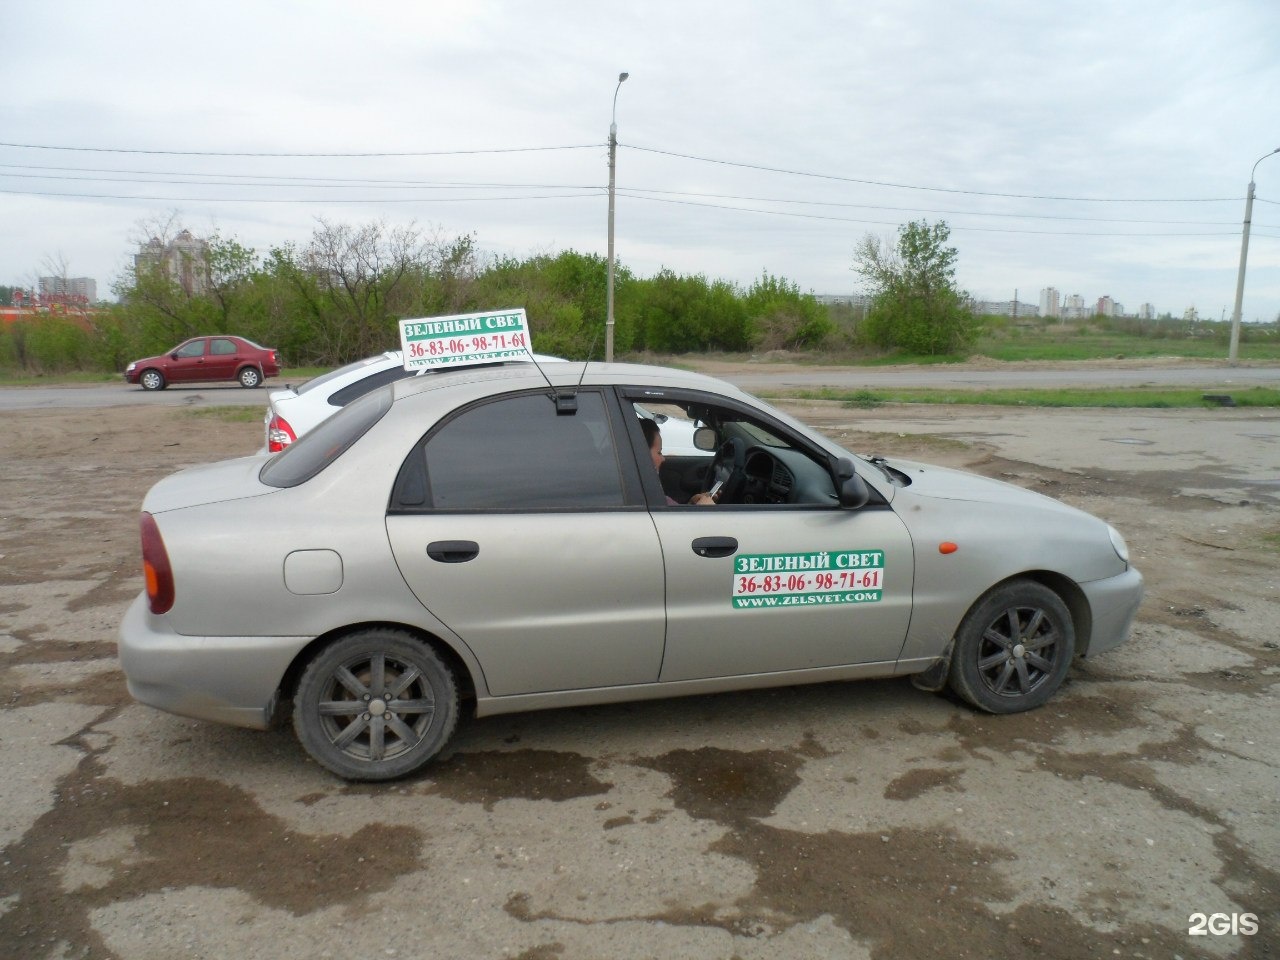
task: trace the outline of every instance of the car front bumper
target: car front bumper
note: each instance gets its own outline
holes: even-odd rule
[[[1089,603],[1092,616],[1092,627],[1088,649],[1082,652],[1090,656],[1115,648],[1127,639],[1144,593],[1144,579],[1137,569],[1131,566],[1124,573],[1107,579],[1082,583],[1080,587]]]
[[[178,715],[249,728],[267,729],[276,705],[280,683],[292,660],[313,639],[309,637],[211,637],[180,635],[168,629],[163,618],[150,614],[146,594],[140,594],[129,608],[119,630],[118,655],[130,694],[141,703]]]

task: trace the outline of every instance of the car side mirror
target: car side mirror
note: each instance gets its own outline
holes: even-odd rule
[[[716,432],[713,428],[707,427],[702,427],[695,430],[693,436],[693,443],[696,449],[703,451],[710,452],[716,450],[718,445]]]
[[[847,457],[841,457],[837,463],[836,474],[840,507],[847,509],[858,509],[864,506],[870,498],[870,491],[865,481],[857,474],[852,459]]]

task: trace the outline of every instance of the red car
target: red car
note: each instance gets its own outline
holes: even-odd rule
[[[276,349],[263,347],[245,338],[234,336],[208,336],[189,339],[168,353],[131,362],[124,373],[127,383],[140,383],[144,390],[159,390],[172,383],[220,381],[238,381],[243,387],[250,388],[260,386],[264,378],[278,376],[279,361]]]

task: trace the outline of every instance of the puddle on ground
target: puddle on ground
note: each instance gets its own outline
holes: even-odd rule
[[[608,793],[614,784],[598,780],[591,772],[592,758],[571,752],[529,749],[510,751],[486,751],[456,754],[427,768],[431,782],[425,788],[425,792],[441,796],[459,803],[480,803],[490,812],[498,801],[510,799],[559,802]]]

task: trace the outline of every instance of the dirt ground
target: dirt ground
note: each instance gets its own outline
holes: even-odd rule
[[[13,958],[360,957],[709,958],[1280,957],[1280,416],[1252,411],[1100,412],[884,407],[868,411],[811,403],[788,408],[856,450],[960,466],[1055,496],[1104,517],[1125,532],[1149,590],[1130,643],[1076,667],[1060,696],[1039,712],[995,719],[897,681],[876,681],[488,718],[464,725],[449,756],[417,777],[391,786],[349,786],[310,764],[287,730],[265,734],[198,723],[140,707],[129,698],[115,660],[115,628],[140,586],[136,510],[149,484],[185,464],[250,453],[261,443],[260,425],[147,406],[5,413],[0,433],[0,955]]]

